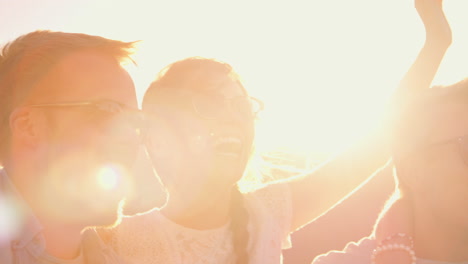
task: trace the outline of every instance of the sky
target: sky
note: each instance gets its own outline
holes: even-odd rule
[[[288,146],[300,152],[309,153],[317,152],[330,153],[341,149],[366,133],[381,119],[387,99],[417,54],[424,41],[424,30],[411,0],[269,0],[208,0],[186,1],[178,0],[164,1],[82,0],[78,1],[60,0],[0,0],[0,44],[37,29],[46,29],[93,34],[126,41],[142,40],[136,59],[139,66],[129,69],[135,81],[140,98],[151,81],[162,68],[171,62],[191,56],[201,56],[219,59],[230,63],[240,75],[250,93],[264,101],[266,106],[257,127],[257,146],[266,150],[282,146]],[[449,84],[466,77],[468,66],[468,15],[468,0],[445,0],[444,4],[447,16],[453,31],[453,44],[447,54],[433,84]]]

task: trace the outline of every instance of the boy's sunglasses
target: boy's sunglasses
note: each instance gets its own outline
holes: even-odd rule
[[[95,101],[84,101],[66,102],[46,103],[26,105],[22,107],[52,108],[60,108],[79,107],[83,107],[90,108],[93,110],[91,114],[97,119],[102,122],[107,121],[106,119],[110,119],[120,115],[125,117],[124,119],[128,124],[135,128],[138,135],[142,136],[145,131],[145,127],[144,116],[141,111],[141,110],[130,107],[122,103],[110,100],[97,100]]]

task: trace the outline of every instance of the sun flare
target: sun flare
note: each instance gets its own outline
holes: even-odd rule
[[[110,190],[114,190],[119,186],[122,176],[117,169],[111,166],[106,166],[102,168],[101,168],[99,172],[97,177],[99,186],[105,190],[110,191]]]

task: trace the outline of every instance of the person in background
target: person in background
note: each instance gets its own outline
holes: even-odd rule
[[[468,190],[467,167],[466,157],[468,128],[465,124],[468,119],[468,78],[460,82],[443,87],[439,86],[427,90],[418,97],[412,98],[401,114],[401,119],[395,122],[393,150],[393,156],[397,186],[394,195],[387,205],[376,225],[374,234],[361,240],[357,243],[350,243],[342,252],[331,252],[316,259],[313,264],[348,263],[372,263],[383,264],[387,263],[414,264],[468,263],[468,215],[465,210]],[[426,23],[426,52],[451,42],[451,31],[442,8],[442,0],[416,2],[418,8],[431,10],[434,24]],[[439,29],[438,33],[427,26]],[[398,231],[392,233],[387,230]]]
[[[399,230],[378,243],[373,236],[361,239],[358,243],[351,243],[341,252],[331,252],[316,259],[313,264],[346,263],[368,263],[435,264],[468,263],[468,242],[468,216],[465,210],[468,190],[466,175],[467,167],[468,127],[464,124],[468,117],[468,78],[453,85],[434,87],[407,112],[407,116],[401,122],[396,131],[396,148],[394,153],[395,175],[398,180],[398,188],[395,192],[395,198],[390,201],[376,226],[377,229],[388,229]]]

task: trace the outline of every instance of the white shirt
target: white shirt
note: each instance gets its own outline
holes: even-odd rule
[[[206,264],[235,263],[235,256],[232,243],[232,236],[228,223],[218,229],[200,230],[191,229],[177,224],[168,219],[156,208],[146,213],[124,218],[117,228],[113,230],[111,244],[115,251],[129,263],[147,264],[154,263],[189,264],[201,263]],[[249,234],[249,239],[247,247],[249,256],[249,264],[282,263],[282,249],[291,247],[289,233],[291,228],[292,208],[290,191],[287,183],[277,183],[268,185],[252,192],[244,194],[244,202],[249,216],[247,229]]]

